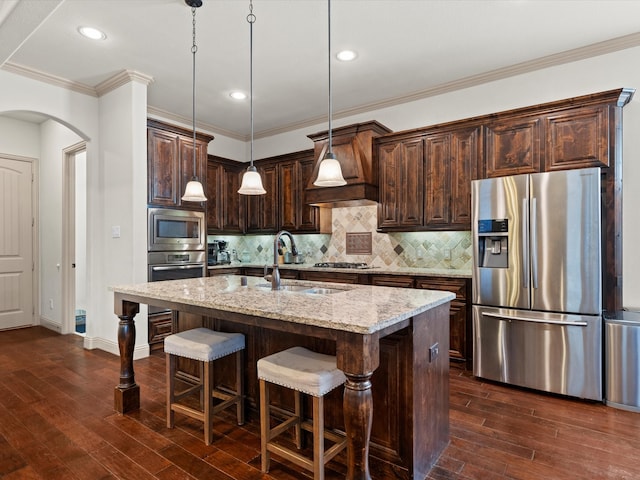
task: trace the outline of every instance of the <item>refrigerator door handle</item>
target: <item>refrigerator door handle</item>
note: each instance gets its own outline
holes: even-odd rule
[[[522,242],[523,246],[521,259],[522,265],[522,283],[523,289],[529,289],[529,279],[530,275],[529,270],[529,223],[528,219],[529,207],[529,202],[527,198],[523,199],[521,220]]]
[[[526,317],[507,315],[488,312],[482,312],[482,315],[486,317],[491,317],[506,320],[512,320],[530,322],[535,323],[552,324],[566,326],[573,326],[586,327],[589,323],[582,321],[574,321],[570,322],[557,320],[541,319]]]
[[[537,224],[537,202],[535,196],[531,200],[531,212],[530,214],[531,218],[530,223],[531,227],[531,239],[530,241],[531,255],[532,288],[537,289],[538,287],[538,265]]]

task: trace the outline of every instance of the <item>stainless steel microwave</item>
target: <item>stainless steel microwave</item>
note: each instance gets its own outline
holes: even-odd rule
[[[206,251],[206,233],[205,216],[203,212],[157,208],[148,208],[148,251]]]

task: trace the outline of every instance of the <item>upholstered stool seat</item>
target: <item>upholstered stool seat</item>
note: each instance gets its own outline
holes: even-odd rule
[[[167,382],[167,428],[174,428],[174,411],[204,422],[205,443],[209,445],[212,440],[212,425],[213,415],[231,406],[236,405],[237,424],[242,425],[244,420],[243,364],[244,360],[245,336],[239,333],[230,333],[214,331],[206,328],[196,328],[165,337],[164,350],[166,354]],[[235,391],[217,388],[214,378],[213,361],[236,353]],[[177,357],[183,357],[199,361],[200,376],[197,384],[189,386],[180,392],[176,392]],[[179,401],[197,392],[200,393],[200,410]],[[222,400],[214,405],[214,398]]]
[[[324,420],[323,401],[324,395],[344,383],[345,379],[343,372],[336,367],[336,357],[317,353],[302,347],[294,347],[260,359],[257,363],[258,376],[260,383],[260,399],[262,472],[268,472],[270,464],[270,454],[274,453],[302,467],[312,471],[316,480],[324,479],[324,465],[346,447],[346,437],[324,429]],[[270,405],[268,383],[281,385],[294,391],[294,413],[276,409],[288,419],[271,428],[271,411],[277,408]],[[297,450],[302,449],[302,428],[313,433],[313,459],[309,459],[297,451],[285,447],[273,441],[275,437],[294,427]],[[302,393],[313,396],[313,418],[310,423],[303,418]],[[333,442],[332,446],[325,451],[325,437]]]

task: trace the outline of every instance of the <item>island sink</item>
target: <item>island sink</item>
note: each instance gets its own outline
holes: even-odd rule
[[[277,290],[309,294],[324,295],[345,292],[351,289],[338,288],[318,287],[314,287],[306,285],[280,285]],[[271,289],[272,285],[268,283],[262,284],[256,284],[255,287],[260,288]]]

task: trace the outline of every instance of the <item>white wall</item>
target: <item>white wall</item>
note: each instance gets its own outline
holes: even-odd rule
[[[16,120],[11,118],[0,116],[0,152],[31,158],[40,158],[40,129],[38,124]]]
[[[39,162],[40,170],[39,209],[39,237],[40,253],[39,257],[40,271],[40,315],[43,325],[62,332],[62,250],[63,196],[62,188],[63,180],[63,149],[77,143],[81,140],[78,135],[56,121],[48,120],[40,125],[40,136],[41,154]]]

